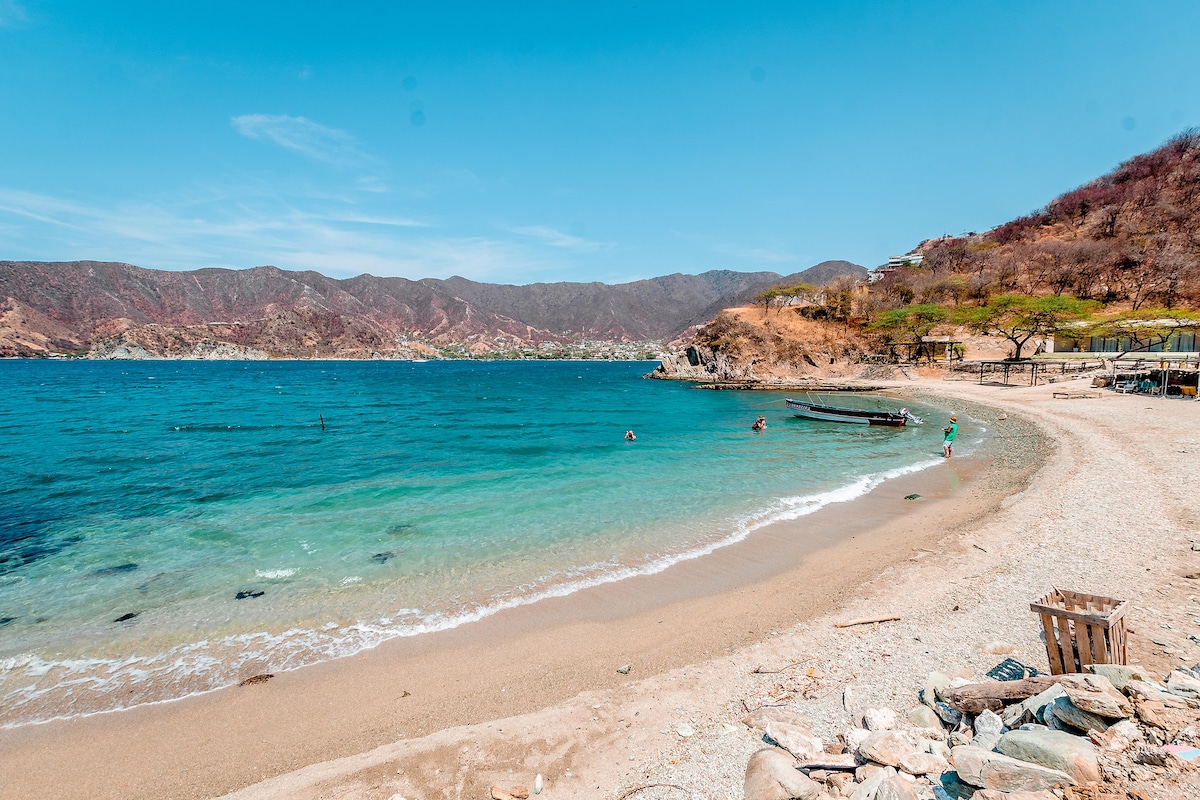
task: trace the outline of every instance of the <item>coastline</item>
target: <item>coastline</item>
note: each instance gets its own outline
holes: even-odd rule
[[[484,795],[490,782],[526,783],[541,771],[557,797],[615,795],[621,786],[669,773],[682,781],[690,769],[731,794],[729,772],[738,780],[754,740],[721,727],[737,722],[754,683],[780,676],[754,673],[751,664],[786,664],[804,654],[813,657],[816,701],[841,708],[840,687],[860,681],[867,669],[923,664],[926,671],[947,661],[933,648],[952,649],[954,661],[978,667],[1003,658],[971,652],[979,643],[972,627],[1004,627],[975,587],[987,576],[1011,581],[1014,575],[987,564],[1007,537],[1029,536],[1029,530],[993,531],[997,520],[1037,508],[1044,515],[1048,477],[1077,475],[1088,463],[1074,441],[1063,440],[1055,452],[1035,453],[1036,481],[1018,451],[1025,440],[1010,439],[1004,449],[972,465],[968,458],[887,482],[863,499],[760,530],[744,541],[654,576],[635,578],[499,614],[481,623],[377,648],[358,656],[279,675],[269,683],[232,689],[165,705],[0,733],[0,754],[9,776],[0,796],[210,796],[244,787],[237,797],[323,797],[335,786],[339,797]],[[858,616],[917,601],[911,622],[834,634],[826,627],[831,615]],[[922,385],[940,397],[965,394],[977,402],[1047,401],[1051,388],[1008,390]],[[914,674],[862,683],[863,700],[911,691]],[[945,596],[963,597],[953,628],[971,631],[957,649],[948,644]],[[817,522],[825,533],[817,551],[801,548],[787,530]],[[1017,656],[1037,665],[1037,649],[1024,625]],[[692,739],[675,734],[671,726],[686,720],[702,733]],[[1106,397],[1104,412],[1144,400]],[[1004,611],[1019,623],[1020,602],[1007,599]],[[1054,428],[1043,409],[1030,408],[1040,425]],[[911,492],[923,495],[917,504],[902,499]],[[615,672],[623,664],[633,665],[628,677]],[[1076,587],[1103,592],[1096,583]],[[1027,603],[1024,584],[1015,591]]]

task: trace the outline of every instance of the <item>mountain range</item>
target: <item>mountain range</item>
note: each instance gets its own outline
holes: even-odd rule
[[[745,303],[766,288],[785,283],[824,284],[842,275],[861,279],[868,270],[846,261],[827,261],[798,273],[711,271],[698,275],[676,274],[622,284],[562,282],[520,286],[480,283],[461,278],[414,280],[366,275],[340,280],[311,271],[293,272],[269,266],[240,270],[210,268],[183,272],[156,270],[115,262],[0,262],[0,356],[43,356],[55,353],[89,354],[98,357],[267,357],[404,358],[451,346],[475,354],[592,340],[617,343],[668,341],[713,317],[722,308]]]

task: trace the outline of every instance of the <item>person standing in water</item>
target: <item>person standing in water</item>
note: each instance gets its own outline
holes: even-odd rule
[[[942,429],[944,434],[943,449],[945,458],[949,458],[952,454],[953,445],[958,431],[957,419],[955,415],[949,418],[950,425]]]
[[[752,430],[757,431],[765,430],[766,426],[765,416],[760,415],[757,419],[752,425]]]

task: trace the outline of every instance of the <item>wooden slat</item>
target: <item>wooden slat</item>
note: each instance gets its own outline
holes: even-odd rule
[[[1050,664],[1051,674],[1064,674],[1063,662],[1055,634],[1053,622],[1051,616],[1047,614],[1042,614],[1041,617],[1046,639],[1048,658]]]
[[[1107,652],[1107,630],[1106,626],[1096,625],[1089,625],[1088,629],[1091,639],[1091,651],[1092,659],[1091,663],[1096,664],[1103,664],[1108,663]]]
[[[1088,624],[1093,623],[1109,623],[1111,615],[1105,614],[1083,613],[1067,610],[1060,608],[1033,603],[1030,603],[1031,610],[1038,613],[1049,614],[1058,617],[1064,617]]]
[[[1064,672],[1071,673],[1081,670],[1081,666],[1076,663],[1071,627],[1067,620],[1060,619],[1058,626],[1058,640],[1061,648],[1064,668]]]

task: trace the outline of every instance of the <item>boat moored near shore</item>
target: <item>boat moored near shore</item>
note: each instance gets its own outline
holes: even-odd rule
[[[787,399],[786,404],[795,416],[826,421],[894,427],[904,427],[910,421],[916,424],[922,424],[922,420],[909,412],[907,408],[903,408],[898,411],[856,409],[823,405],[809,401],[802,401]]]

